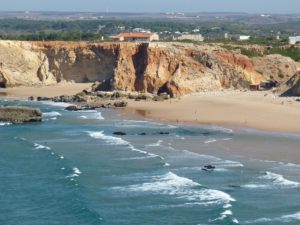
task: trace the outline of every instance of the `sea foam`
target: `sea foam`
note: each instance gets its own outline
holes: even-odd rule
[[[47,150],[51,150],[51,148],[50,147],[35,143],[34,146],[33,144],[34,149],[38,150],[43,149]]]
[[[41,103],[48,105],[59,107],[63,107],[63,108],[73,105],[69,103],[60,102],[46,101],[41,101]]]
[[[271,180],[273,183],[274,184],[277,186],[285,187],[294,188],[300,187],[300,183],[298,182],[292,181],[285,178],[282,175],[274,173],[268,172],[266,172],[266,174],[260,177],[263,179]]]
[[[83,173],[76,167],[75,167],[71,170],[73,170],[73,173],[71,175],[67,176],[67,178],[71,178],[78,177]]]
[[[145,145],[148,147],[157,147],[161,146],[161,145],[163,141],[162,140],[158,140],[156,143]]]
[[[131,150],[135,152],[136,152],[147,155],[149,157],[146,157],[147,158],[161,158],[159,159],[164,160],[164,158],[158,155],[141,150],[136,148],[129,142],[119,137],[117,137],[106,135],[105,136],[104,131],[94,132],[87,131],[88,135],[93,138],[98,139],[104,140],[107,144],[115,145],[126,146]],[[135,157],[134,159],[145,159],[146,158],[145,157]],[[134,158],[130,158],[132,159]]]
[[[241,186],[243,187],[253,189],[263,189],[282,188],[298,188],[300,187],[300,183],[298,182],[289,180],[283,177],[283,175],[278,174],[270,172],[266,172],[265,174],[259,177],[259,179],[265,181],[264,183],[252,183],[244,185]]]
[[[0,126],[6,126],[11,125],[11,123],[5,122],[0,122]]]
[[[52,112],[47,112],[43,113],[43,116],[46,117],[53,117],[62,116],[61,113],[54,111]]]
[[[103,117],[101,112],[93,111],[89,112],[88,110],[85,115],[78,116],[80,117],[78,118],[85,119],[93,119],[100,120],[104,120],[104,117]]]
[[[91,132],[89,131],[87,132],[89,136],[93,138],[98,139],[104,140],[107,144],[120,145],[129,145],[129,142],[128,142],[121,138],[107,135],[104,134],[104,131],[95,132]]]
[[[183,177],[177,175],[172,172],[169,172],[163,175],[151,177],[152,181],[147,183],[132,185],[122,188],[117,188],[124,191],[139,192],[150,192],[160,194],[170,195],[180,199],[184,199],[191,202],[198,202],[210,204],[227,204],[236,200],[228,194],[224,192],[218,190],[208,189],[205,188],[200,184],[190,179]]]
[[[293,214],[283,215],[278,217],[272,218],[266,218],[266,217],[253,220],[245,221],[244,224],[253,224],[271,222],[275,224],[276,221],[276,224],[287,223],[294,221],[296,221],[300,220],[300,212],[298,212]]]

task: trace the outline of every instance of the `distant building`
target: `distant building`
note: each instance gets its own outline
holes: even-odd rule
[[[129,33],[119,33],[119,34],[115,36],[111,36],[111,38],[117,41],[158,41],[159,39],[159,35],[155,33],[149,33],[135,32],[131,32]]]
[[[184,34],[180,36],[176,39],[179,40],[188,40],[193,41],[202,42],[204,41],[204,37],[200,34]]]
[[[224,38],[227,39],[229,38],[229,34],[228,33],[224,33]]]
[[[239,37],[239,40],[244,41],[245,40],[249,40],[250,38],[250,36],[242,35]]]
[[[152,31],[142,28],[135,28],[131,30],[133,31],[131,32],[138,33],[149,33]]]
[[[292,37],[289,37],[289,44],[294,45],[300,42],[300,36],[296,36]]]

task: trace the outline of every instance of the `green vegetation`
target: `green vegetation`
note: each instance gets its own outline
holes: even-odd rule
[[[175,32],[191,32],[195,29],[199,29],[202,35],[204,35],[208,41],[224,43],[236,42],[239,35],[251,35],[251,39],[247,41],[238,42],[242,44],[248,44],[281,45],[282,43],[286,43],[287,39],[279,40],[276,39],[276,35],[279,31],[285,38],[299,31],[300,20],[283,23],[273,24],[252,24],[242,20],[238,21],[227,21],[223,20],[205,21],[200,22],[196,20],[191,21],[187,20],[162,20],[151,18],[148,19],[136,20],[120,20],[114,19],[108,20],[104,19],[86,20],[42,20],[8,19],[0,19],[0,34],[5,35],[37,34],[41,32],[50,33],[56,32],[71,33],[75,32],[90,33],[100,33],[108,35],[114,34],[124,30],[125,31],[131,31],[135,28],[141,28],[150,30],[154,32],[158,32],[163,37],[168,37],[174,35]],[[228,39],[224,39],[224,32],[236,38]]]
[[[279,54],[283,56],[289,57],[296,61],[300,61],[300,48],[286,48],[274,47],[276,48],[272,48],[268,50],[267,50],[265,54]]]
[[[289,57],[296,61],[300,61],[300,48],[292,47],[272,47],[268,48],[262,53],[257,51],[253,49],[247,49],[243,47],[225,44],[221,46],[226,49],[231,51],[234,50],[240,50],[241,54],[248,56],[249,58],[256,57],[265,56],[263,55],[278,54],[284,56]],[[289,68],[289,65],[285,65],[286,68]]]
[[[288,42],[288,38],[286,37],[282,38],[278,40],[277,39],[274,35],[258,35],[253,37],[252,38],[251,36],[249,40],[242,40],[244,41],[239,40],[235,37],[229,38],[228,39],[222,38],[218,38],[207,40],[207,42],[213,42],[226,44],[243,45],[254,45],[252,44],[271,46],[279,46],[286,45]]]
[[[43,33],[33,34],[12,35],[0,35],[0,40],[13,40],[34,41],[82,41],[102,41],[106,39],[107,38],[105,35],[93,33],[89,33],[71,32],[65,33],[61,32],[57,32],[45,33],[41,32]]]
[[[284,79],[284,75],[281,69],[278,69],[278,77],[282,79],[283,77]]]
[[[253,50],[249,50],[244,48],[241,48],[241,54],[248,56],[249,58],[262,56],[264,55],[258,52]]]

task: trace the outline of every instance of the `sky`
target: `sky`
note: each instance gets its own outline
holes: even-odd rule
[[[0,0],[1,6],[0,11],[76,11],[103,12],[107,11],[112,12],[189,12],[237,12],[260,13],[300,13],[300,0]]]

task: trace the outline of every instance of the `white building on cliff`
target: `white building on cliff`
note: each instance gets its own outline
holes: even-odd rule
[[[300,36],[295,36],[293,37],[289,37],[289,44],[294,45],[298,43],[300,43]]]
[[[129,33],[119,33],[119,34],[115,36],[111,36],[112,39],[116,41],[147,41],[149,42],[153,41],[157,41],[159,40],[159,36],[157,33],[145,32],[131,32]]]
[[[200,34],[182,34],[181,36],[177,37],[177,40],[187,40],[191,41],[202,42],[204,41],[204,37]]]

